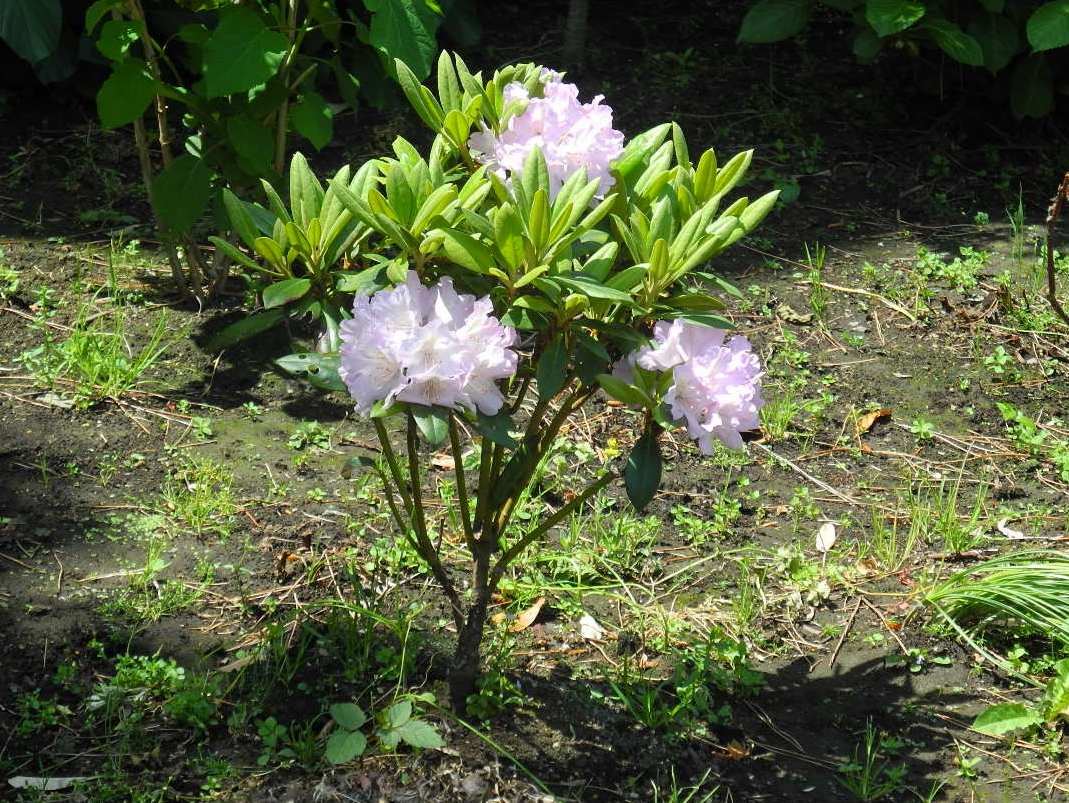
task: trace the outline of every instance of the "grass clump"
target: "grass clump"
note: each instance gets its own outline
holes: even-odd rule
[[[975,646],[975,636],[993,628],[1008,630],[1016,637],[1030,635],[1053,639],[1069,645],[1069,555],[1049,550],[1034,550],[1002,555],[969,567],[953,575],[925,592],[923,599],[947,620],[956,631]]]

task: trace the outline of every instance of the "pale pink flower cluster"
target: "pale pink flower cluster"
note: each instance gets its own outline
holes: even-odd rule
[[[585,168],[588,180],[599,180],[598,196],[608,193],[613,183],[609,165],[623,151],[624,135],[612,127],[612,108],[601,104],[604,96],[598,95],[590,103],[580,104],[577,85],[562,82],[559,74],[546,69],[543,74],[544,85],[542,98],[531,98],[523,84],[513,82],[504,89],[505,101],[528,100],[525,110],[508,121],[506,129],[498,136],[486,128],[470,137],[468,145],[479,160],[504,179],[521,170],[527,157],[535,147],[540,148],[546,160],[550,177],[551,195],[555,196],[564,182],[580,168]]]
[[[689,435],[696,440],[703,453],[711,454],[713,437],[732,448],[740,448],[744,445],[740,433],[760,427],[758,413],[764,402],[760,394],[761,365],[748,340],[740,335],[727,340],[725,331],[677,320],[656,323],[653,343],[629,356],[626,361],[652,371],[672,371],[673,382],[665,397],[675,421],[685,422]],[[626,375],[628,368],[622,364],[617,372]]]
[[[442,278],[435,287],[423,287],[415,271],[410,271],[404,284],[369,295],[358,295],[354,301],[352,319],[341,322],[340,375],[354,399],[357,411],[367,413],[377,401],[389,405],[396,401],[497,414],[504,400],[496,381],[512,376],[517,368],[517,353],[511,348],[517,340],[516,331],[495,319],[489,298],[456,293],[450,278]]]

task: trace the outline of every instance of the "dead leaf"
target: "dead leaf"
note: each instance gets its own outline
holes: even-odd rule
[[[580,634],[583,639],[591,641],[599,641],[605,636],[605,629],[592,617],[588,614],[584,614],[579,621]]]
[[[871,557],[858,560],[855,566],[855,570],[860,577],[867,577],[872,576],[878,573],[878,563]]]
[[[451,471],[455,470],[455,462],[452,456],[445,452],[437,452],[432,455],[431,460],[431,466],[440,470]]]
[[[256,655],[248,655],[238,658],[220,667],[217,671],[224,673],[234,672],[245,667],[252,663],[256,659]]]
[[[749,747],[737,740],[731,740],[723,749],[725,756],[728,760],[740,760],[749,756],[751,752]]]
[[[835,543],[837,538],[836,528],[834,522],[825,522],[819,529],[816,538],[816,548],[820,553],[824,554],[828,553]]]
[[[509,627],[509,631],[515,633],[523,631],[535,622],[546,600],[546,597],[539,597],[531,606],[518,614],[515,620]]]
[[[812,312],[800,313],[787,304],[783,303],[776,306],[776,316],[787,323],[802,325],[810,324],[813,320],[814,316]]]
[[[997,523],[996,527],[999,532],[1011,540],[1022,540],[1026,538],[1023,532],[1009,527],[1008,524],[1009,518],[1002,518]]]
[[[9,777],[8,782],[11,787],[18,789],[30,789],[44,791],[57,791],[65,789],[77,783],[91,780],[91,778],[82,776],[76,777],[46,777],[24,776]]]
[[[888,408],[881,408],[865,414],[859,418],[856,423],[856,432],[859,436],[870,431],[877,422],[892,418],[893,409]]]

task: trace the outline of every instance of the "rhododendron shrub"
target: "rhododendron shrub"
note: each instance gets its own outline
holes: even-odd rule
[[[755,199],[727,197],[746,174],[752,151],[719,163],[712,148],[692,159],[680,127],[668,122],[626,140],[613,126],[613,111],[599,96],[587,101],[559,74],[534,65],[509,66],[487,79],[471,73],[460,59],[441,56],[435,92],[419,83],[401,62],[396,65],[401,87],[435,137],[425,153],[398,137],[392,154],[360,169],[364,182],[331,181],[331,198],[352,213],[358,250],[349,257],[359,268],[338,281],[354,295],[351,317],[340,324],[339,377],[379,435],[383,457],[365,462],[382,475],[395,525],[428,566],[447,598],[459,639],[450,674],[452,702],[461,710],[475,687],[487,605],[510,563],[613,481],[621,480],[632,505],[641,509],[653,498],[661,478],[660,434],[667,428],[680,427],[707,453],[715,441],[741,448],[743,433],[759,426],[761,366],[749,343],[720,315],[725,305],[712,291],[735,291],[706,268],[711,259],[752,230],[775,204],[776,192]],[[638,411],[633,449],[539,522],[514,517],[522,500],[537,492],[536,478],[562,427],[585,405],[607,395]],[[425,456],[440,447],[451,449],[456,479],[456,511],[432,522],[423,498]],[[436,549],[448,521],[454,521],[471,560],[470,582],[458,579]],[[297,189],[301,197],[322,197],[323,189],[312,183]]]

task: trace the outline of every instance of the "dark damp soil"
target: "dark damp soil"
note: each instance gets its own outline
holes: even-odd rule
[[[893,57],[866,70],[852,63],[846,33],[821,19],[805,41],[758,49],[734,45],[742,3],[668,2],[637,11],[591,1],[592,24],[580,86],[604,94],[628,135],[668,118],[682,123],[694,150],[715,144],[722,161],[738,149],[756,147],[750,195],[775,185],[798,195],[713,267],[743,291],[731,314],[767,364],[766,395],[783,406],[782,427],[749,446],[748,456],[703,458],[679,438],[666,445],[666,483],[649,511],[659,521],[646,561],[625,591],[559,583],[539,567],[525,569],[496,608],[512,616],[540,595],[549,598],[540,618],[520,635],[505,673],[525,700],[492,718],[479,735],[428,708],[445,737],[446,749],[372,757],[338,769],[256,761],[264,749],[256,724],[263,717],[320,730],[326,704],[347,698],[381,706],[394,691],[382,668],[407,650],[406,685],[445,698],[443,678],[452,636],[429,578],[401,556],[382,556],[390,525],[341,469],[350,456],[374,452],[374,436],[340,397],[319,393],[273,371],[270,363],[311,333],[275,332],[218,356],[203,349],[208,336],[240,313],[239,289],[211,309],[193,310],[173,298],[146,222],[149,216],[127,133],[99,131],[85,98],[28,91],[9,100],[0,133],[5,185],[0,192],[0,265],[18,272],[19,288],[0,303],[0,501],[0,792],[14,776],[92,776],[98,785],[45,800],[543,800],[622,800],[846,801],[860,799],[844,785],[867,723],[897,740],[883,759],[905,773],[883,800],[915,800],[943,781],[942,800],[1028,801],[1060,798],[1061,751],[979,737],[966,726],[995,696],[1020,693],[913,606],[910,590],[1006,546],[997,523],[1007,519],[1036,539],[1066,534],[1067,488],[1050,465],[1011,442],[997,404],[1007,402],[1034,416],[1065,411],[1067,331],[1049,319],[1034,256],[1038,228],[1068,148],[1058,119],[1017,124],[981,98],[988,90],[952,68]],[[645,727],[615,698],[611,680],[636,663],[669,661],[635,611],[703,630],[721,628],[747,645],[759,686],[712,691],[723,710],[698,737]],[[117,292],[125,299],[124,336],[137,345],[164,315],[173,342],[133,393],[83,409],[71,406],[71,387],[36,385],[21,356],[83,317],[111,309]],[[181,726],[158,706],[132,734],[85,722],[87,698],[115,672],[117,655],[158,655],[196,673],[219,672],[220,712],[203,728]],[[893,572],[874,559],[872,511],[902,511],[913,485],[960,487],[963,518],[982,488],[978,538],[961,556],[934,537],[922,538]],[[529,58],[555,64],[563,22],[558,3],[499,3],[484,14],[485,46],[466,57],[473,68]],[[598,401],[569,433],[568,478],[625,451],[634,436],[629,414]],[[320,169],[385,150],[396,132],[419,140],[418,123],[399,112],[364,110],[340,121],[338,142],[313,160]],[[921,247],[951,259],[962,246],[985,252],[968,290],[922,272]],[[405,627],[364,626],[347,642],[320,604],[330,597],[364,604]],[[763,600],[756,618],[741,626],[732,607],[757,576]],[[157,616],[132,618],[131,610],[192,588],[197,595]],[[839,543],[823,564],[813,539],[825,519],[839,524]],[[577,622],[586,611],[607,629],[601,642],[584,640]],[[301,422],[320,422],[319,448],[296,438]],[[60,705],[53,722],[34,714],[30,698]],[[189,509],[199,487],[213,489],[200,520]],[[834,566],[824,593],[804,568]],[[1015,234],[1006,217],[1021,201],[1026,226]],[[732,497],[741,502],[724,527],[714,527]],[[880,407],[892,411],[865,428],[858,418]],[[673,783],[703,791],[671,798]]]

